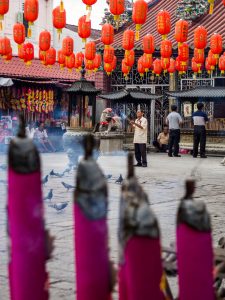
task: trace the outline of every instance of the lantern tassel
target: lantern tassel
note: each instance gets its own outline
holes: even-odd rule
[[[0,31],[4,30],[3,29],[2,21],[0,21]]]
[[[167,39],[167,35],[162,35],[162,40],[166,40]]]
[[[34,23],[30,22],[28,24],[28,30],[27,37],[30,38],[31,38],[32,34],[32,30],[31,27],[33,24]]]
[[[85,45],[86,43],[86,38],[82,38],[82,41]]]
[[[140,35],[141,24],[136,24],[135,40],[138,41],[139,41]]]
[[[60,11],[61,13],[64,12],[64,5],[63,0],[61,0],[60,3]]]
[[[211,2],[209,12],[210,15],[213,14],[214,6],[213,2],[212,4]]]
[[[90,20],[92,7],[87,5],[86,8],[88,12],[86,18],[86,22],[89,22]]]
[[[57,29],[58,37],[58,41],[60,41],[60,37],[62,32],[62,29]]]

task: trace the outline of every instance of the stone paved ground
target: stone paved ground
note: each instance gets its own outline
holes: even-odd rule
[[[225,209],[225,189],[224,180],[225,168],[219,164],[221,158],[209,158],[206,160],[194,159],[189,156],[184,156],[181,158],[169,158],[162,154],[152,154],[148,157],[149,161],[149,168],[137,168],[137,175],[145,190],[148,194],[152,207],[159,219],[162,235],[162,244],[168,246],[175,237],[175,219],[178,202],[184,193],[184,180],[191,175],[196,177],[197,185],[196,198],[204,200],[206,202],[212,217],[214,245],[221,236],[225,235],[224,221]],[[51,178],[49,182],[44,189],[44,195],[47,194],[50,188],[54,188],[54,202],[66,201],[70,202],[64,213],[58,214],[45,203],[45,209],[46,223],[52,234],[56,236],[55,245],[54,257],[48,264],[51,282],[51,300],[74,300],[75,287],[73,238],[72,197],[72,193],[65,190],[61,184],[61,179]],[[100,165],[106,174],[111,174],[114,176],[109,181],[109,198],[110,202],[109,211],[109,225],[111,256],[116,262],[118,255],[117,233],[118,219],[118,208],[119,202],[120,186],[114,183],[119,174],[126,175],[126,160],[125,156],[103,156],[98,159]],[[5,206],[6,200],[6,187],[0,182],[0,295],[0,299],[4,300],[8,300],[7,261],[7,249],[6,222]],[[42,155],[43,163],[43,174],[48,174],[52,168],[58,172],[63,171],[67,162],[66,154],[61,153],[55,154],[46,154]],[[62,178],[67,183],[74,184],[74,173]],[[0,180],[5,179],[6,175],[5,171],[0,171]],[[176,293],[175,281],[171,280],[173,289]],[[5,160],[5,156],[0,156],[0,165]]]

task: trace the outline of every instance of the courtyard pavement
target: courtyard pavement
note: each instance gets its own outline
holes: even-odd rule
[[[202,200],[206,203],[212,219],[214,244],[216,245],[219,238],[225,234],[224,220],[225,212],[225,167],[220,165],[220,158],[194,159],[190,155],[185,155],[181,158],[169,158],[164,154],[149,154],[148,159],[149,164],[148,168],[137,168],[136,174],[148,195],[152,207],[158,218],[160,225],[163,245],[168,247],[171,242],[175,240],[175,234],[176,212],[179,200],[184,194],[184,185],[185,179],[192,177],[196,177],[197,187],[195,197]],[[75,279],[74,262],[73,229],[72,202],[73,196],[72,192],[67,192],[61,184],[61,181],[71,184],[75,184],[75,173],[74,171],[62,178],[51,178],[43,189],[43,193],[45,196],[52,187],[54,196],[52,202],[69,201],[69,205],[63,213],[58,213],[45,202],[45,211],[46,225],[55,237],[55,248],[53,258],[48,264],[48,269],[50,273],[50,300],[75,300]],[[110,239],[110,254],[112,259],[117,263],[118,255],[117,230],[118,226],[118,217],[120,190],[121,186],[115,183],[115,181],[121,173],[124,178],[126,175],[126,155],[119,156],[101,156],[98,161],[105,174],[112,174],[112,178],[108,180],[109,198],[109,209],[108,220]],[[8,261],[7,246],[6,221],[6,186],[0,182],[0,300],[9,300],[8,291],[7,266]],[[67,156],[63,153],[58,153],[54,154],[42,154],[43,176],[47,174],[53,169],[57,172],[62,172],[67,164]],[[6,172],[1,170],[0,173],[0,180],[6,179]],[[177,293],[176,284],[176,280],[171,281],[173,291]],[[0,164],[5,163],[5,156],[0,156]],[[117,299],[116,292],[114,298]]]

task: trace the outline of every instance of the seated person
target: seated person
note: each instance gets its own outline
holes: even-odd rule
[[[27,137],[31,138],[32,139],[33,139],[36,131],[35,123],[34,122],[30,122],[30,124],[29,122],[26,128],[26,131]]]
[[[168,150],[169,134],[169,129],[167,125],[164,125],[163,132],[161,132],[158,136],[157,141],[153,141],[153,146],[160,152],[166,152]]]
[[[52,144],[48,137],[47,132],[44,127],[44,123],[41,123],[39,127],[36,130],[34,135],[34,139],[37,143],[37,144],[40,149],[40,151],[51,152],[56,152],[56,150]]]

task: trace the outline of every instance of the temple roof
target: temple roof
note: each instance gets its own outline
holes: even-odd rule
[[[142,27],[140,33],[140,40],[137,42],[135,42],[135,49],[142,49],[142,40],[145,35],[149,33],[154,35],[155,39],[155,42],[157,49],[160,45],[161,41],[161,37],[158,33],[156,27],[156,17],[159,11],[163,9],[168,11],[171,15],[171,33],[167,36],[172,42],[174,48],[177,48],[177,43],[174,38],[175,24],[178,20],[175,15],[175,13],[178,2],[177,0],[156,0],[149,4],[148,7],[147,21],[145,23]],[[190,22],[189,29],[188,42],[191,47],[193,47],[194,30],[200,25],[204,26],[208,32],[208,43],[211,36],[214,32],[220,33],[225,41],[225,28],[224,24],[225,14],[225,9],[222,0],[215,0],[214,12],[212,15],[206,14],[199,18],[194,21]],[[122,49],[122,39],[123,33],[125,29],[130,29],[135,30],[135,24],[132,22],[126,25],[119,30],[114,37],[114,42],[112,46],[117,50]],[[103,45],[100,40],[96,40],[96,44],[99,49],[103,49]]]
[[[186,98],[206,98],[203,100],[209,100],[213,98],[225,98],[225,88],[223,87],[201,86],[202,87],[197,87],[193,89],[185,90],[181,91],[167,92],[166,94],[173,97]]]
[[[126,98],[130,97],[135,100],[149,100],[158,99],[162,97],[163,96],[159,95],[152,94],[138,90],[131,90],[124,89],[120,90],[106,94],[99,95],[100,98],[108,100],[122,100]]]
[[[92,83],[93,82],[88,81],[84,78],[80,80],[73,83],[72,86],[65,90],[67,91],[65,92],[77,94],[83,94],[81,95],[88,94],[96,94],[100,93],[100,90],[96,89]]]

